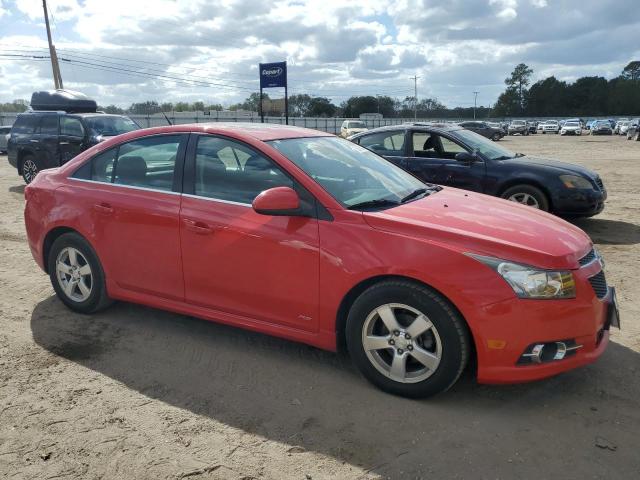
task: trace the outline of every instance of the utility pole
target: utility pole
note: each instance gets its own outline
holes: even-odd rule
[[[55,89],[60,89],[64,88],[56,52],[55,47],[52,42],[52,39],[47,9],[46,0],[43,0],[43,7],[49,47]]]
[[[474,121],[476,118],[476,112],[477,100],[477,96],[479,92],[478,91],[474,91],[474,106],[473,115]]]
[[[414,80],[414,120],[417,120],[417,108],[418,104],[417,89],[417,81],[420,77],[416,75],[413,76],[415,77],[411,77],[409,78]]]

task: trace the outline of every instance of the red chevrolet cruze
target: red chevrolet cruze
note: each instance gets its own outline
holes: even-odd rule
[[[607,346],[610,325],[619,326],[614,289],[606,286],[602,261],[584,232],[561,219],[521,205],[480,194],[426,184],[368,150],[335,136],[312,130],[263,124],[215,124],[174,126],[135,131],[98,144],[60,168],[42,171],[25,190],[25,217],[30,247],[37,263],[49,274],[57,295],[71,309],[85,313],[96,312],[117,298],[275,335],[333,351],[344,344],[363,375],[383,390],[410,397],[423,397],[445,390],[454,384],[469,361],[477,365],[477,378],[482,383],[507,383],[540,379],[595,361]]]

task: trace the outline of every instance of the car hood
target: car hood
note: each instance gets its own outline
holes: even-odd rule
[[[588,178],[594,179],[598,177],[596,173],[584,167],[578,165],[540,157],[524,155],[524,156],[512,158],[507,160],[504,160],[505,164],[514,165],[533,166],[550,167],[558,170],[558,174],[567,173],[582,175]]]
[[[558,217],[526,206],[482,194],[447,187],[422,199],[382,211],[363,213],[365,221],[373,228],[397,234],[425,239],[462,252],[486,255],[548,269],[570,269],[579,267],[578,260],[588,253],[592,246],[591,240],[585,232]]]

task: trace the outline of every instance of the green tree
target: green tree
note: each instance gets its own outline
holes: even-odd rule
[[[114,105],[109,105],[105,107],[100,107],[99,105],[98,109],[99,111],[103,111],[108,114],[123,114],[125,113],[124,109],[121,108]]]
[[[307,116],[310,106],[312,99],[311,95],[305,94],[297,94],[289,97],[288,101],[289,107],[289,112],[291,116],[296,116],[300,117]]]
[[[621,75],[623,78],[634,81],[640,80],[640,61],[632,61],[626,66],[624,68]]]
[[[513,87],[509,87],[506,91],[501,94],[495,104],[491,115],[497,117],[508,117],[518,115],[521,111],[521,106],[518,91]]]
[[[159,113],[161,110],[159,105],[157,101],[145,101],[147,102],[134,103],[129,107],[128,112],[134,114],[139,114],[150,115],[155,113]]]
[[[526,97],[527,91],[526,87],[529,85],[533,70],[523,63],[519,63],[515,68],[509,77],[504,80],[507,87],[515,90],[517,94],[520,107],[520,112],[524,111],[526,104]]]
[[[309,105],[307,112],[308,116],[317,117],[330,117],[335,116],[337,111],[337,107],[327,98],[323,97],[315,97],[310,100]]]

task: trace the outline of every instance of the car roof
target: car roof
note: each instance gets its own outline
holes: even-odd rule
[[[94,116],[105,117],[124,117],[127,115],[115,114],[109,114],[98,112],[86,112],[82,113],[68,112],[60,110],[59,111],[51,110],[30,110],[21,113],[18,115],[69,115],[86,118]]]
[[[432,123],[428,122],[407,122],[407,123],[383,126],[369,130],[366,132],[359,133],[349,138],[356,138],[374,133],[388,131],[403,129],[405,130],[413,128],[427,128],[436,133],[443,133],[461,130],[465,129],[457,124],[436,122]]]
[[[238,122],[213,122],[209,123],[185,124],[156,127],[136,130],[123,135],[128,139],[149,135],[171,133],[202,133],[227,135],[239,138],[248,137],[261,141],[266,141],[295,138],[316,137],[333,137],[333,134],[316,130],[277,124]]]

